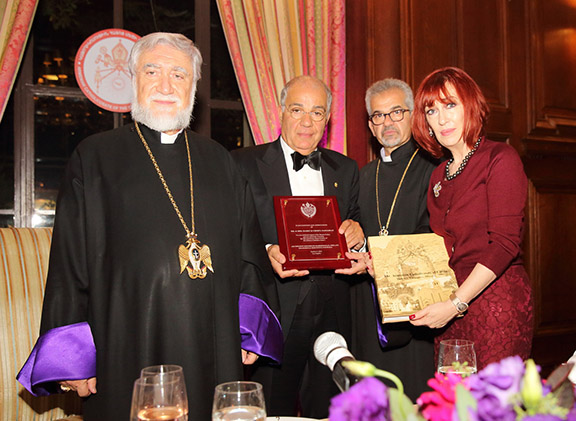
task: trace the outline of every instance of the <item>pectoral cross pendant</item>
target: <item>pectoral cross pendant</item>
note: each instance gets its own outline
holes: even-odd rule
[[[214,272],[212,265],[210,250],[207,245],[203,245],[197,240],[195,236],[190,236],[187,240],[185,245],[181,244],[178,249],[179,260],[180,264],[180,274],[186,269],[190,278],[195,279],[199,278],[201,279],[205,278],[207,274],[207,270]]]

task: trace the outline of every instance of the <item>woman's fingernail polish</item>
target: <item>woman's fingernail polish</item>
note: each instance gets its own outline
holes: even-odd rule
[[[409,319],[412,320],[415,318],[415,314],[413,314],[409,316]]]

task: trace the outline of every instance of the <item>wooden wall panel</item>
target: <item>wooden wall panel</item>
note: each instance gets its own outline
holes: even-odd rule
[[[500,0],[486,0],[482,3],[465,1],[459,3],[458,24],[459,65],[466,70],[483,89],[484,94],[493,111],[502,109],[507,110],[508,102],[507,76],[508,72],[507,58],[508,48],[506,41],[507,37],[507,14],[506,1]]]
[[[535,293],[535,336],[532,353],[533,358],[543,367],[543,371],[547,373],[570,356],[576,348],[576,312],[574,308],[576,262],[574,250],[576,250],[576,219],[573,212],[576,208],[576,191],[531,188],[531,197],[529,207],[532,219],[530,224],[531,250],[527,264],[530,271]]]
[[[576,287],[576,85],[574,77],[576,69],[576,0],[528,0],[526,12],[527,39],[526,43],[527,105],[521,110],[526,112],[526,128],[518,133],[522,139],[526,172],[534,187],[529,207],[531,214],[528,248],[531,257],[528,263],[534,286],[537,312],[533,356],[548,371],[576,350],[576,309],[573,303]]]
[[[576,274],[576,260],[573,255],[576,248],[576,219],[573,214],[576,207],[576,194],[572,193],[542,191],[537,193],[533,206],[536,217],[533,225],[539,246],[533,258],[535,281],[540,293],[538,305],[540,309],[536,322],[536,329],[541,330],[549,330],[560,329],[576,325],[576,312],[574,312],[574,274]]]
[[[346,153],[350,158],[355,159],[360,167],[367,163],[371,154],[370,147],[366,113],[364,103],[364,93],[368,84],[366,66],[368,54],[367,50],[373,35],[369,35],[365,21],[367,15],[366,10],[366,1],[346,0],[346,113],[347,149]]]
[[[574,129],[576,125],[576,0],[551,0],[545,1],[530,0],[532,42],[530,46],[531,58],[529,65],[532,72],[532,98],[530,114],[531,132],[536,138],[543,133],[561,137],[574,137]],[[541,141],[548,141],[543,137]]]
[[[457,0],[433,0],[424,2],[416,0],[403,0],[403,22],[405,42],[405,48],[401,56],[403,72],[402,78],[408,82],[415,90],[423,78],[433,70],[442,67],[458,64],[458,58],[457,29],[458,25]]]

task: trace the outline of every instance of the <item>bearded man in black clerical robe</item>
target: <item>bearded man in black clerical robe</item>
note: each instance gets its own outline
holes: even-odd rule
[[[369,128],[381,146],[379,157],[362,168],[360,172],[360,189],[358,202],[361,216],[360,221],[367,236],[375,236],[381,234],[397,235],[430,232],[428,213],[426,203],[429,180],[432,172],[438,163],[417,146],[411,135],[411,116],[414,105],[412,90],[405,82],[397,79],[384,79],[373,84],[366,92],[366,104]],[[427,380],[434,375],[433,329],[413,326],[408,322],[382,324],[373,278],[366,274],[351,290],[353,326],[352,351],[357,359],[368,361],[382,369],[393,372],[402,379],[407,395],[414,401],[423,392],[428,390]]]
[[[145,366],[174,363],[183,367],[190,411],[189,419],[209,420],[215,385],[226,381],[243,380],[243,364],[252,364],[258,357],[280,362],[283,336],[276,315],[278,308],[277,292],[259,228],[250,191],[226,150],[215,142],[185,129],[190,121],[202,59],[192,41],[180,34],[156,33],[141,38],[132,48],[130,63],[134,92],[132,116],[135,123],[85,139],[72,154],[59,196],[39,340],[18,378],[35,395],[74,390],[85,398],[84,420],[126,420],[129,416],[133,384]]]

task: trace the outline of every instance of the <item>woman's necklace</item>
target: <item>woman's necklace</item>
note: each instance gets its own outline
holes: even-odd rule
[[[396,191],[389,213],[387,220],[386,225],[382,225],[380,215],[378,179],[379,179],[379,169],[381,161],[379,158],[376,173],[376,195],[377,213],[379,226],[381,227],[379,234],[381,236],[387,236],[389,233],[388,228],[398,195],[402,185],[403,181],[408,170],[412,162],[419,150],[419,148],[416,148],[405,169],[402,176]]]
[[[181,274],[186,268],[191,279],[204,278],[207,273],[207,269],[214,272],[211,259],[210,250],[207,245],[203,245],[197,240],[197,236],[195,232],[194,205],[193,182],[192,169],[189,145],[186,131],[184,131],[188,162],[191,203],[191,229],[189,229],[176,203],[161,171],[153,154],[141,132],[137,122],[134,123],[138,134],[150,158],[164,188],[171,203],[186,233],[186,244],[181,244],[178,249]]]
[[[475,152],[480,144],[481,138],[478,138],[474,145],[472,149],[463,159],[458,168],[454,174],[450,175],[449,170],[450,165],[455,161],[453,157],[448,160],[445,169],[445,179],[448,181],[452,180],[460,174],[466,166],[469,159]]]

